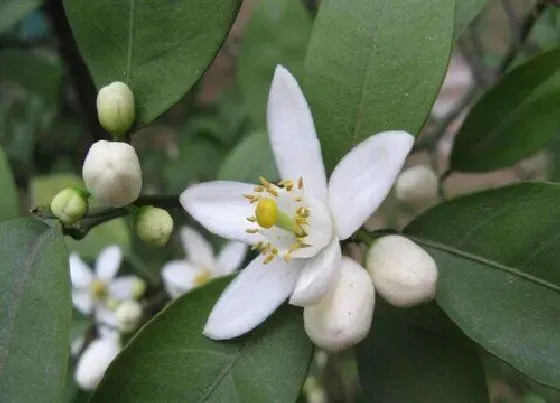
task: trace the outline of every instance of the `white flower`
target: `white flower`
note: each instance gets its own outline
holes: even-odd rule
[[[181,238],[187,259],[183,260],[177,260],[168,262],[162,269],[162,276],[166,290],[171,297],[176,298],[196,287],[204,284],[213,278],[229,275],[238,269],[244,258],[247,248],[246,244],[239,242],[230,242],[223,247],[218,256],[214,257],[211,245],[206,241],[202,235],[193,229],[188,227],[183,227],[180,232]]]
[[[425,165],[416,165],[405,170],[399,175],[395,184],[395,193],[398,200],[414,204],[423,205],[437,201],[438,179],[434,171],[429,167]]]
[[[109,315],[108,311],[114,309],[119,302],[131,299],[137,298],[139,284],[144,282],[139,278],[133,275],[115,277],[121,264],[122,252],[118,246],[110,246],[100,252],[93,271],[79,256],[75,251],[70,254],[70,274],[72,286],[72,303],[82,314],[89,315],[95,313],[97,320],[103,322],[105,317]]]
[[[437,267],[433,258],[423,249],[410,240],[401,236],[391,235],[376,240],[368,252],[366,266],[372,278],[376,291],[388,302],[394,306],[403,307],[413,306],[433,298],[436,290],[437,274]]]
[[[341,262],[342,266],[339,279],[328,295],[323,298],[318,304],[304,307],[304,322],[306,333],[317,346],[329,352],[338,352],[360,342],[368,334],[371,324],[375,300],[375,294],[373,284],[366,270],[350,258],[343,257]]]
[[[121,347],[118,338],[114,337],[102,337],[91,342],[84,351],[77,363],[74,378],[79,387],[86,390],[92,390],[96,388],[109,365],[119,352]]]
[[[100,140],[91,146],[82,167],[82,174],[84,182],[89,192],[97,199],[103,203],[117,207],[123,206],[133,202],[138,198],[142,185],[142,174],[138,158],[134,147],[126,143],[118,142],[109,142],[105,140]]]
[[[223,237],[246,242],[252,245],[265,256],[254,259],[232,282],[224,292],[213,309],[203,333],[212,339],[228,339],[244,334],[266,319],[289,296],[291,304],[304,306],[315,304],[328,293],[338,278],[341,265],[341,251],[339,242],[348,238],[368,219],[386,197],[414,142],[414,137],[404,131],[387,131],[370,137],[355,147],[339,162],[327,183],[320,147],[309,108],[297,81],[285,68],[277,65],[268,98],[267,119],[269,139],[282,180],[279,184],[271,184],[263,178],[258,186],[235,182],[218,181],[193,185],[182,193],[180,199],[186,211],[209,230]]]
[[[99,122],[105,129],[114,134],[119,135],[124,133],[131,128],[135,120],[135,103],[133,93],[125,82],[114,82],[102,88],[98,93],[97,100],[97,107]]]

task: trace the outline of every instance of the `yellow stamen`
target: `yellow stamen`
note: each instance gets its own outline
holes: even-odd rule
[[[303,181],[303,177],[299,177],[297,187],[298,185],[298,189],[301,190],[303,189],[303,185],[304,185]]]
[[[273,199],[263,198],[257,202],[257,205],[255,211],[256,219],[258,224],[263,228],[271,228],[276,223],[278,216],[278,208],[276,203]]]
[[[94,279],[91,284],[90,287],[91,292],[93,296],[97,299],[101,299],[105,297],[107,293],[107,288],[106,283],[98,279]]]
[[[207,283],[211,278],[211,274],[209,270],[203,270],[203,271],[194,277],[193,283],[198,287],[203,285]]]
[[[255,187],[254,190],[256,192],[264,192],[265,188],[264,186],[260,185],[259,185]]]
[[[253,217],[249,217],[248,216],[247,221],[252,222],[256,222],[257,218],[256,220],[256,217],[252,216]]]
[[[260,182],[265,188],[269,186],[270,184],[271,183],[267,181],[267,179],[262,176],[260,176],[259,179]]]
[[[246,229],[246,232],[249,233],[257,233],[258,231],[258,229]]]

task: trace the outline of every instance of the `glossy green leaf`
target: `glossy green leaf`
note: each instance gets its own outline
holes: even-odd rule
[[[17,23],[21,21],[25,16],[41,5],[42,0],[0,0],[0,33],[3,33],[13,27]],[[2,64],[7,60],[3,60]]]
[[[118,244],[126,254],[130,248],[130,239],[128,229],[124,219],[114,219],[98,226],[91,230],[86,237],[78,241],[66,236],[65,240],[69,249],[77,251],[82,257],[92,259],[96,258],[100,251],[104,248],[112,244]],[[46,176],[39,176],[32,178],[30,186],[31,200],[31,206],[49,206],[52,199],[57,193],[67,187],[84,187],[81,178],[73,174],[54,174]],[[92,206],[95,207],[95,202],[92,200]]]
[[[312,350],[311,344],[304,331],[301,311],[286,305],[249,335],[232,341],[216,342],[206,338],[200,333],[211,309],[228,280],[223,278],[182,297],[170,305],[143,328],[111,365],[92,399],[92,403],[101,402],[135,403],[170,402],[252,402],[293,403],[296,399],[306,374]]]
[[[484,370],[475,344],[458,330],[443,314],[437,320],[445,320],[446,332],[438,332],[426,327],[419,327],[407,318],[409,311],[414,311],[414,322],[421,320],[425,322],[434,320],[423,312],[424,306],[404,310],[391,307],[382,301],[378,301],[374,318],[374,329],[358,347],[357,357],[364,398],[364,402],[379,403],[425,403],[442,402],[465,403],[489,403]]]
[[[513,69],[480,99],[467,116],[455,140],[451,157],[451,170],[464,172],[485,172],[509,166],[543,148],[560,129],[559,117],[560,108],[560,47],[553,50],[543,53]]]
[[[454,32],[455,38],[458,38],[464,31],[471,22],[482,10],[489,0],[460,0],[455,2],[455,23]]]
[[[267,96],[276,64],[283,64],[297,77],[302,77],[303,69],[303,62],[312,25],[310,16],[301,1],[287,0],[261,0],[254,9],[245,29],[242,46],[239,55],[237,69],[237,78],[241,94],[252,117],[260,124],[264,123]]]
[[[224,161],[221,166],[218,176],[219,180],[230,180],[251,183],[258,183],[260,175],[272,181],[278,179],[278,176],[274,159],[265,130],[259,130],[252,133],[242,140]]]
[[[114,81],[126,81],[135,93],[138,123],[147,123],[157,117],[180,99],[197,81],[213,59],[227,35],[234,20],[240,4],[240,0],[180,0],[174,1],[160,0],[144,1],[130,0],[124,1],[102,0],[64,0],[65,9],[78,45],[98,88]]]
[[[451,319],[470,337],[487,350],[539,383],[560,389],[560,343],[551,342],[560,339],[560,274],[558,263],[560,259],[560,185],[551,183],[523,183],[469,195],[441,204],[421,215],[406,228],[405,232],[426,247],[437,261],[439,272],[437,301]]]
[[[0,221],[4,221],[9,219],[16,218],[19,214],[19,206],[17,192],[14,182],[13,175],[4,151],[0,147],[0,189],[2,189],[2,198],[0,201]]]
[[[415,134],[419,131],[430,111],[444,76],[453,41],[454,0],[398,0],[389,2],[380,0],[356,0],[350,4],[337,0],[323,0],[317,15],[310,40],[305,61],[304,90],[312,110],[326,165],[330,169],[355,145],[371,135],[384,130],[403,129]]]
[[[59,402],[64,393],[69,350],[68,342],[71,317],[71,306],[68,267],[68,254],[61,236],[52,228],[42,221],[27,218],[7,221],[0,224],[0,252],[2,272],[0,279],[0,402]]]

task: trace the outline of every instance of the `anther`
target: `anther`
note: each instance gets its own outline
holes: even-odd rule
[[[257,218],[256,220],[256,217],[252,216],[253,217],[249,217],[248,216],[247,221],[252,222],[256,222]]]
[[[297,185],[299,190],[302,190],[303,188],[304,183],[303,182],[303,177],[299,177]]]
[[[257,185],[254,189],[255,192],[263,192],[265,189],[265,187],[261,185]]]
[[[258,229],[246,229],[246,232],[249,233],[257,233],[258,231]]]

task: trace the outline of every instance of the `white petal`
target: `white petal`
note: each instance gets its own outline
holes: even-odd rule
[[[137,298],[138,284],[143,281],[138,277],[133,275],[127,276],[121,276],[114,279],[110,281],[108,288],[109,297],[119,301]]]
[[[337,280],[339,275],[341,262],[341,250],[338,238],[334,238],[330,245],[324,249],[321,253],[313,258],[306,261],[299,276],[293,293],[289,302],[294,305],[305,306],[315,304],[329,292]]]
[[[220,251],[216,261],[215,274],[217,276],[221,276],[228,275],[235,271],[242,263],[246,253],[247,249],[247,245],[241,242],[231,241],[226,244]]]
[[[99,327],[105,327],[113,330],[114,331],[118,329],[118,319],[114,311],[110,310],[102,305],[97,305],[95,313],[95,320]]]
[[[85,289],[72,289],[72,304],[77,310],[85,315],[91,314],[93,307],[93,300],[92,296],[89,291],[86,287]]]
[[[277,167],[282,178],[294,180],[303,177],[305,187],[308,192],[325,203],[327,194],[325,170],[321,153],[321,147],[315,131],[312,115],[306,100],[296,80],[289,71],[281,65],[277,65],[272,82],[268,97],[267,112],[267,125],[270,143],[274,154]]]
[[[304,307],[304,323],[306,332],[313,342],[322,349],[331,352],[337,352],[358,343],[365,338],[370,329],[375,301],[375,291],[371,280],[366,270],[349,258],[343,257],[339,280],[329,294],[316,305]]]
[[[122,256],[122,252],[119,246],[114,245],[106,248],[101,251],[97,259],[96,264],[96,269],[95,269],[97,277],[104,280],[109,280],[115,277],[118,271],[119,267],[121,263]]]
[[[90,343],[78,361],[76,366],[75,379],[79,387],[86,390],[92,390],[96,388],[112,360],[116,357],[120,350],[120,346],[115,340],[107,338],[101,338]]]
[[[196,276],[201,271],[197,267],[185,261],[177,260],[166,263],[162,269],[162,276],[165,288],[167,292],[172,298],[176,298],[195,287],[195,283],[194,281]]]
[[[200,233],[189,227],[183,227],[180,232],[181,239],[188,259],[194,263],[197,266],[205,268],[210,268],[214,266],[214,262],[212,246],[210,244]]]
[[[191,185],[180,196],[180,201],[184,209],[203,226],[210,231],[225,238],[237,240],[252,244],[264,240],[260,234],[250,234],[245,231],[250,227],[247,218],[253,216],[255,206],[242,196],[254,192],[254,185],[237,182],[221,181],[216,181]]]
[[[364,223],[379,206],[388,194],[414,143],[414,137],[403,131],[388,131],[371,136],[351,150],[339,163],[335,168],[331,176],[329,186],[329,207],[334,220],[338,237],[342,240],[346,239]]]
[[[301,265],[301,260],[294,260],[288,263],[278,258],[264,266],[262,257],[257,257],[236,277],[224,291],[213,308],[203,332],[208,337],[215,340],[230,339],[245,334],[262,322],[292,293]]]
[[[70,254],[69,261],[71,282],[73,287],[87,287],[91,283],[92,279],[92,272],[90,268],[79,256],[75,251]]]

